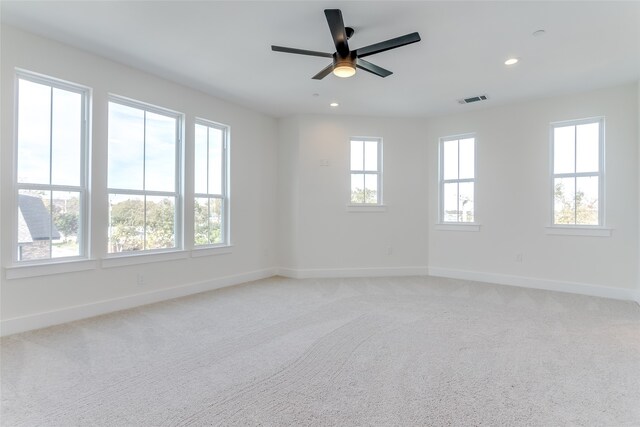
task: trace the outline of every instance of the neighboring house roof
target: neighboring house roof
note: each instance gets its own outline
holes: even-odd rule
[[[50,215],[41,198],[32,196],[22,195],[19,195],[19,213],[18,236],[19,243],[27,243],[39,240],[57,240],[61,237],[59,232],[51,221]]]

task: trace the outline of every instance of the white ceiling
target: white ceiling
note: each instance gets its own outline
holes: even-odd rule
[[[277,117],[300,113],[338,113],[381,116],[432,116],[636,81],[640,76],[640,2],[497,2],[299,1],[217,2],[96,1],[68,2],[46,1],[38,2],[1,0],[2,22],[93,52]],[[323,11],[326,8],[341,8],[346,25],[357,30],[349,43],[353,49],[416,31],[422,36],[421,42],[371,56],[366,59],[395,73],[384,79],[359,70],[355,77],[343,79],[330,75],[320,82],[310,78],[329,63],[331,59],[271,52],[270,44],[329,52],[335,51]],[[459,105],[456,99],[488,93],[490,101],[473,105]],[[504,66],[504,60],[512,56],[521,57],[521,63],[511,67]],[[546,31],[545,36],[535,37],[531,34],[540,28]],[[340,102],[340,107],[330,110],[330,101]]]

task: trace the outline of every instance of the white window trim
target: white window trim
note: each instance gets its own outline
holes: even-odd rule
[[[347,209],[348,212],[382,212],[386,211],[386,207],[383,202],[383,181],[382,177],[383,171],[383,137],[365,137],[355,136],[349,138],[349,174],[348,178],[349,186]],[[372,174],[377,174],[377,184],[378,190],[376,203],[355,203],[351,202],[351,173]],[[363,170],[351,170],[351,145],[352,141],[373,141],[377,143],[377,171],[373,172],[364,170],[364,162],[363,165]],[[363,157],[364,155],[364,146],[363,148]]]
[[[449,231],[470,232],[480,232],[481,225],[477,223],[471,223],[439,223],[435,224],[435,230],[440,231]]]
[[[5,276],[7,280],[17,279],[67,273],[84,271],[97,269],[99,261],[91,259],[73,260],[67,260],[65,257],[64,261],[57,261],[45,264],[32,264],[11,266],[5,268]]]
[[[463,133],[465,134],[452,135],[439,138],[438,149],[438,221],[436,224],[435,229],[439,231],[480,231],[480,224],[477,220],[477,205],[476,201],[477,185],[477,137],[475,133]],[[468,179],[444,180],[444,142],[463,139],[474,138],[474,178]],[[474,182],[474,222],[450,221],[444,221],[444,186],[445,182]],[[458,164],[459,162],[459,153],[458,155]]]
[[[89,260],[91,244],[90,179],[90,171],[89,164],[91,156],[91,109],[92,89],[88,87],[16,67],[14,77],[14,129],[12,185],[13,189],[12,222],[13,226],[11,255],[12,265],[7,268],[7,276],[11,267],[24,266],[23,272],[30,269],[26,267],[69,264],[76,262]],[[82,99],[81,160],[80,170],[81,174],[79,186],[44,184],[18,184],[18,158],[19,88],[19,79],[25,80],[55,88],[81,94]],[[81,199],[79,205],[81,210],[79,228],[80,239],[78,256],[19,261],[17,248],[18,234],[18,216],[19,194],[20,189],[45,189],[51,191],[78,191]],[[28,275],[20,277],[31,277]]]
[[[347,212],[354,213],[377,213],[386,212],[387,206],[383,204],[348,204],[346,207]]]
[[[110,258],[119,259],[129,256],[139,260],[141,255],[151,254],[152,255],[161,252],[178,252],[184,250],[184,191],[183,178],[184,126],[185,118],[183,113],[113,94],[109,94],[107,102],[112,102],[138,109],[175,118],[177,123],[176,130],[175,192],[120,189],[107,187],[107,197],[112,194],[123,194],[149,196],[164,196],[175,197],[175,210],[174,225],[175,247],[163,249],[146,249],[139,251],[130,251],[118,253],[109,253],[107,248],[106,258],[102,261],[102,265],[105,266],[105,260]],[[122,262],[120,265],[131,265]],[[119,265],[118,261],[113,264]],[[139,263],[134,261],[131,264]]]
[[[223,238],[221,243],[202,245],[196,245],[193,239],[193,251],[200,251],[208,249],[212,249],[214,253],[223,253],[219,248],[224,248],[231,247],[230,206],[230,137],[231,131],[230,126],[203,118],[196,117],[194,123],[194,130],[196,125],[200,125],[208,127],[213,127],[223,131],[224,138],[223,143],[222,186],[223,194],[207,193],[196,193],[194,190],[193,198],[200,197],[218,197],[222,199],[224,208],[221,229],[223,233]],[[206,255],[195,255],[192,250],[192,256],[206,256],[208,252],[198,252]],[[195,236],[195,219],[193,219],[194,225],[194,238]],[[195,146],[195,131],[194,133],[194,148]]]
[[[550,225],[546,227],[545,234],[552,235],[568,235],[589,236],[610,237],[612,229],[606,226],[605,217],[605,149],[604,145],[605,133],[605,116],[594,117],[572,120],[558,121],[550,123],[549,132],[550,198]],[[571,126],[577,126],[583,124],[595,123],[599,121],[599,170],[597,174],[589,173],[557,174],[576,177],[579,176],[598,176],[599,183],[598,216],[599,224],[595,225],[575,224],[555,224],[555,190],[554,179],[556,175],[554,172],[554,130],[556,127]]]

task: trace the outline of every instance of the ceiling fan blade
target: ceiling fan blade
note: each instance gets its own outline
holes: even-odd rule
[[[271,47],[273,51],[288,53],[307,55],[311,56],[324,57],[332,58],[334,56],[330,53],[322,52],[306,50],[272,45]]]
[[[357,57],[364,57],[396,48],[420,41],[421,40],[420,36],[418,32],[414,32],[409,34],[377,43],[361,48],[360,48],[355,51]]]
[[[360,58],[356,58],[356,67],[381,77],[386,77],[394,73],[376,65],[364,60]]]
[[[341,11],[338,9],[325,9],[324,13],[326,17],[337,52],[340,56],[345,57],[349,54],[350,51],[348,46],[346,30],[344,24]]]
[[[332,72],[334,67],[333,63],[331,64],[330,64],[314,76],[313,75],[312,79],[320,80],[322,79]]]

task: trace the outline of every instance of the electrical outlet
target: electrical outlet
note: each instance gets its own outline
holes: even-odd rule
[[[523,254],[521,253],[516,253],[515,260],[516,262],[521,263],[523,262]]]
[[[145,281],[144,280],[144,276],[140,273],[138,273],[137,276],[137,285],[140,286],[144,285]]]
[[[387,255],[389,255],[389,256],[393,254],[393,250],[392,246],[388,246],[387,249]]]

